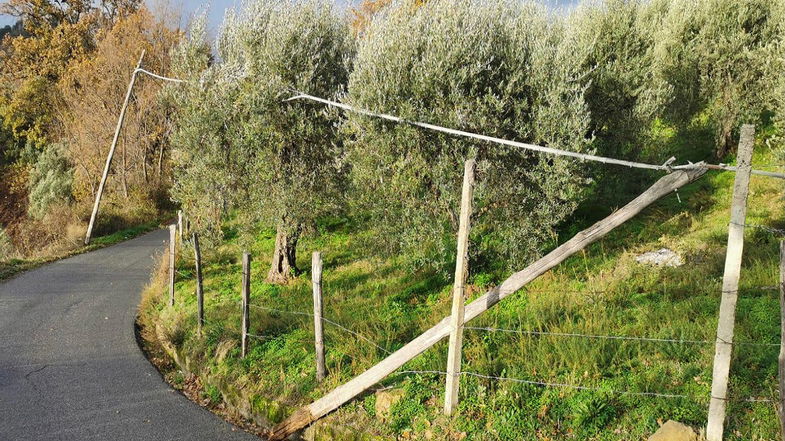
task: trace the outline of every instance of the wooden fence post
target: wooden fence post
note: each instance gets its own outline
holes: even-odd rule
[[[735,178],[727,246],[715,350],[711,394],[707,427],[707,441],[722,441],[727,397],[727,392],[734,331],[736,308],[744,239],[747,200],[751,170],[751,160],[754,141],[754,125],[742,125],[737,157],[737,172]]]
[[[471,159],[465,162],[461,202],[459,226],[457,241],[457,252],[453,291],[453,299],[451,317],[451,329],[449,342],[444,411],[444,415],[452,415],[458,403],[461,368],[464,311],[465,301],[465,285],[468,273],[468,244],[475,172],[475,161]]]
[[[182,244],[184,236],[183,235],[183,215],[182,210],[178,210],[178,222],[177,222],[179,238],[180,238],[180,243]]]
[[[169,226],[169,280],[170,306],[174,306],[175,298],[175,263],[176,255],[175,257],[176,249],[176,225],[173,224]]]
[[[312,277],[313,299],[314,329],[316,360],[316,378],[320,383],[326,376],[323,334],[323,322],[322,317],[323,313],[322,292],[321,279],[322,281],[322,261],[320,252],[316,251],[312,253]]]
[[[241,349],[242,358],[246,356],[248,351],[248,335],[250,327],[249,319],[250,297],[250,266],[251,260],[250,253],[244,251],[242,258],[242,326]]]
[[[98,212],[102,195],[108,176],[111,166],[112,159],[115,151],[125,116],[137,75],[137,70],[141,68],[143,58],[146,50],[142,50],[139,60],[135,69],[132,74],[124,101],[122,105],[112,142],[109,150],[101,179],[96,193],[96,197],[85,237],[84,244],[89,245],[91,238],[92,231],[94,227]]]
[[[778,412],[780,420],[781,432],[783,439],[785,439],[785,240],[780,242],[780,267],[779,296],[781,311],[780,317],[781,321],[781,344],[778,362],[779,398],[779,407]]]
[[[197,233],[193,233],[192,238],[194,250],[196,277],[196,293],[197,299],[198,321],[198,330],[200,336],[204,325],[204,305],[203,284],[200,247]]]

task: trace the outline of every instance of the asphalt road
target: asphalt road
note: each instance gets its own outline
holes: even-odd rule
[[[28,272],[0,284],[0,440],[260,440],[235,428],[170,388],[143,355],[135,340],[134,322],[141,291],[154,264],[153,255],[161,252],[168,233],[157,231],[120,244],[56,262]]]

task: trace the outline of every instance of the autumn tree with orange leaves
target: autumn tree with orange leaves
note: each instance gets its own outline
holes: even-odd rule
[[[169,67],[169,52],[180,36],[180,32],[169,28],[154,18],[148,10],[143,9],[119,18],[112,28],[99,31],[97,47],[91,56],[72,65],[60,84],[66,109],[63,123],[68,141],[70,159],[74,165],[74,195],[79,199],[92,200],[104,165],[106,152],[111,141],[126,88],[140,53],[145,49],[144,68],[154,72],[167,72]],[[114,178],[110,180],[113,189],[126,200],[134,196],[138,201],[153,200],[163,197],[160,193],[168,175],[164,166],[166,156],[168,128],[166,107],[159,97],[163,82],[141,75],[137,81],[119,142],[117,160],[113,165]]]

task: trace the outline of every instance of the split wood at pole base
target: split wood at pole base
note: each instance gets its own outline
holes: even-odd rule
[[[170,302],[170,306],[173,306],[175,301],[175,276],[176,244],[176,225],[173,224],[169,226],[169,286]]]
[[[241,349],[241,354],[243,358],[247,355],[248,345],[248,335],[250,327],[249,317],[250,301],[250,266],[251,260],[250,253],[244,251],[242,258],[242,326]]]
[[[121,110],[116,127],[101,179],[96,193],[96,197],[87,230],[84,242],[86,246],[90,243],[92,231],[96,220],[103,191],[111,165],[112,160],[117,144],[128,104],[130,99],[137,75],[137,70],[141,68],[145,52],[143,49],[135,70],[132,74],[124,101]]]
[[[475,172],[475,161],[471,159],[465,162],[457,243],[456,265],[454,277],[453,296],[448,356],[444,408],[444,415],[451,415],[458,405],[462,350],[463,328],[463,321],[465,302],[465,285],[468,273],[468,244]]]
[[[778,362],[779,402],[779,407],[778,411],[780,420],[781,432],[783,439],[785,439],[785,240],[780,242],[779,297],[781,312],[780,316],[781,322],[781,344]]]
[[[637,214],[657,200],[696,180],[706,173],[706,169],[702,167],[674,172],[661,178],[651,187],[632,201],[606,218],[587,228],[528,267],[512,276],[465,307],[464,322],[472,320],[505,298],[574,254],[602,237]],[[284,421],[272,429],[268,434],[270,441],[282,440],[339,407],[381,380],[450,334],[450,317],[446,317],[437,324],[368,370],[309,405],[301,408]]]
[[[751,160],[754,141],[754,125],[742,125],[737,156],[737,172],[735,177],[727,246],[716,340],[711,392],[706,435],[707,441],[722,441],[727,398],[727,394],[738,290],[743,248],[747,200],[751,170]]]
[[[313,297],[314,332],[316,360],[316,379],[320,382],[324,379],[326,375],[323,330],[323,322],[322,318],[323,314],[322,291],[321,281],[322,279],[322,261],[320,252],[317,251],[312,254],[312,275]]]
[[[201,336],[204,325],[204,306],[203,283],[202,275],[201,256],[198,234],[193,232],[192,239],[194,250],[196,277],[196,292],[197,302],[198,324],[198,332]]]

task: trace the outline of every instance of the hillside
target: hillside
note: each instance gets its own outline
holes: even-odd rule
[[[402,388],[405,394],[385,418],[375,415],[375,394],[370,392],[328,418],[379,435],[443,439],[508,439],[583,439],[616,440],[643,439],[657,429],[657,423],[671,418],[698,427],[705,425],[733,174],[710,172],[707,176],[651,208],[468,325],[517,331],[509,332],[466,329],[463,371],[490,376],[563,385],[546,386],[466,375],[462,379],[460,412],[452,421],[441,416],[444,378],[439,373],[404,373],[387,378],[378,388]],[[175,349],[193,372],[205,372],[203,398],[217,406],[227,385],[236,386],[253,406],[259,424],[279,422],[294,406],[306,404],[366,369],[450,312],[450,275],[429,271],[411,271],[398,259],[379,260],[371,257],[362,225],[339,219],[321,221],[318,237],[300,243],[297,265],[306,271],[284,287],[263,282],[274,245],[274,231],[259,235],[253,243],[251,333],[256,335],[245,360],[239,357],[241,250],[232,224],[224,228],[226,242],[216,249],[205,250],[206,327],[202,338],[196,334],[193,263],[188,250],[178,264],[177,303],[173,309],[163,305],[167,294],[161,281],[151,287],[141,321],[158,326],[158,335]],[[734,353],[728,419],[729,439],[777,439],[778,428],[774,404],[760,400],[776,398],[777,347],[762,345],[779,343],[779,307],[776,290],[779,236],[763,228],[747,229],[737,322],[737,340],[757,345],[738,345]],[[324,316],[363,336],[359,337],[329,323],[325,325],[328,376],[323,384],[315,384],[311,316],[264,310],[311,312],[310,253],[317,249],[324,255]],[[752,177],[747,224],[782,228],[782,183],[775,179]],[[678,268],[654,267],[635,262],[635,255],[665,247],[676,251],[686,263]],[[443,371],[447,361],[444,341],[403,367],[408,371]],[[505,276],[502,272],[473,273],[471,291],[475,297]],[[659,136],[670,149],[687,154],[684,146],[701,141],[665,130]],[[778,158],[764,143],[758,141],[753,164],[775,164]],[[571,229],[607,214],[608,206],[583,207],[583,221],[575,219]],[[544,334],[539,332],[684,340],[689,342],[648,341]],[[170,379],[179,386],[187,379],[175,372]],[[651,392],[668,396],[637,395]]]

